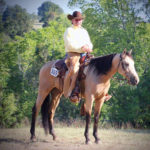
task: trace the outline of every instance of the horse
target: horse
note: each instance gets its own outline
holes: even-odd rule
[[[91,58],[88,65],[85,66],[84,71],[86,78],[80,81],[81,95],[84,100],[84,106],[86,125],[84,134],[85,138],[85,142],[87,145],[90,141],[89,134],[89,127],[91,120],[91,116],[93,103],[95,100],[94,111],[94,118],[93,135],[95,139],[95,143],[99,143],[100,139],[98,136],[98,125],[100,113],[102,107],[105,100],[105,97],[109,90],[110,86],[110,80],[117,72],[127,79],[128,83],[132,85],[137,85],[139,82],[139,78],[134,65],[134,61],[132,55],[132,50],[129,51],[123,50],[123,52],[121,53],[112,54],[104,56]],[[35,130],[35,124],[37,116],[41,108],[43,126],[47,135],[48,131],[52,136],[55,141],[56,137],[54,130],[53,120],[56,109],[60,101],[61,96],[63,95],[63,91],[62,86],[63,82],[60,82],[60,77],[55,77],[50,74],[51,69],[55,64],[59,60],[50,61],[45,64],[41,69],[39,75],[39,82],[38,95],[35,104],[32,109],[32,119],[30,132],[32,141],[36,141]],[[49,101],[50,95],[51,93],[51,101]]]

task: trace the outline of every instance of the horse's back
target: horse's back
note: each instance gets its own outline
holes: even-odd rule
[[[50,72],[51,68],[56,61],[48,61],[48,62],[44,64],[40,70],[39,77],[41,78],[44,74],[45,77],[50,75]]]

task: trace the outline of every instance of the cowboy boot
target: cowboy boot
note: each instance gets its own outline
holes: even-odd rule
[[[70,97],[69,98],[71,102],[76,104],[79,103],[80,100],[79,96],[80,90],[78,85],[76,85],[72,92]]]

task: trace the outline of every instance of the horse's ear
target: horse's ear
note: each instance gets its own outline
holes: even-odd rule
[[[123,51],[123,53],[126,53],[127,49],[126,51],[126,47]]]
[[[125,59],[126,53],[126,48],[125,48],[121,55],[123,59],[124,57]]]
[[[132,52],[132,49],[127,53],[131,56]]]

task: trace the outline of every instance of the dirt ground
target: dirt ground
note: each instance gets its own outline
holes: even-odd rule
[[[57,140],[53,141],[51,135],[45,136],[44,132],[42,128],[36,128],[36,132],[37,140],[36,142],[32,142],[30,141],[30,137],[29,128],[9,129],[0,129],[0,150],[150,150],[150,130],[126,130],[104,129],[99,129],[99,137],[101,138],[101,142],[100,144],[96,144],[94,143],[94,139],[92,135],[92,129],[90,129],[90,134],[91,144],[87,145],[85,143],[85,139],[83,135],[84,133],[84,128],[59,127],[54,129],[57,135]]]

